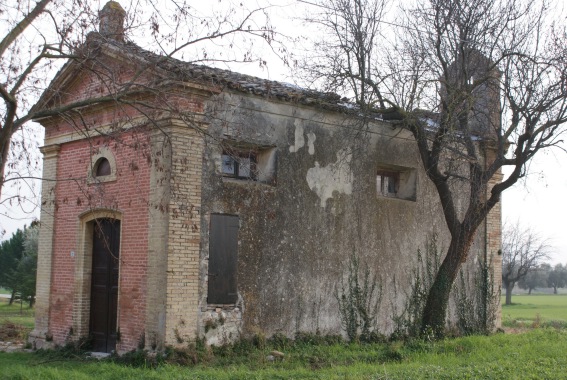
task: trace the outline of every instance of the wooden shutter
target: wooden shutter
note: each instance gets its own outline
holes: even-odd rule
[[[239,216],[220,214],[211,214],[209,238],[209,262],[208,285],[208,303],[215,304],[231,304],[237,302],[237,258],[238,240],[239,220]]]

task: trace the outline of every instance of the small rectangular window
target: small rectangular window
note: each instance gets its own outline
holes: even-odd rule
[[[257,176],[256,173],[256,156],[255,152],[249,151],[241,152],[243,151],[224,151],[222,155],[222,174],[225,176],[234,178],[255,180]]]
[[[232,142],[223,144],[223,149],[220,162],[220,172],[223,177],[242,180],[254,181],[272,185],[276,184],[276,147],[257,146],[250,144]]]
[[[417,179],[417,173],[415,169],[393,165],[380,165],[376,173],[376,189],[378,197],[385,197],[416,201]]]

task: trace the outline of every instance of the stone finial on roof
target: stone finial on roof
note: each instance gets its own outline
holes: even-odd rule
[[[124,41],[124,21],[126,13],[119,3],[115,1],[108,1],[99,13],[99,33],[105,37],[120,41]]]

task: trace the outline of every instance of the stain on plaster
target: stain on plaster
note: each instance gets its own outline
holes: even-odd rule
[[[296,121],[294,123],[295,127],[295,131],[294,135],[295,139],[295,143],[289,147],[289,151],[292,153],[298,152],[305,144],[305,141],[303,133],[304,131],[303,126]]]
[[[320,167],[319,163],[315,161],[315,167],[308,169],[306,178],[309,188],[317,194],[321,201],[320,206],[325,207],[327,199],[332,198],[334,191],[348,195],[352,194],[352,171],[351,167],[352,153],[349,148],[338,151],[337,156],[337,161],[324,167]]]

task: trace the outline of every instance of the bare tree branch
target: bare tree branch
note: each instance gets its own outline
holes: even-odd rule
[[[316,2],[323,10],[318,16],[326,34],[314,44],[317,53],[306,60],[305,76],[310,83],[325,82],[324,89],[349,97],[360,104],[370,105],[369,112],[382,113],[389,107],[396,109],[396,125],[412,132],[426,174],[437,190],[451,240],[447,253],[428,297],[423,316],[422,327],[441,333],[444,327],[448,300],[452,285],[462,264],[468,257],[475,234],[488,213],[498,204],[501,194],[526,174],[525,165],[540,151],[557,145],[567,120],[567,106],[565,48],[567,41],[565,27],[553,24],[547,0],[481,0],[470,2],[459,0],[432,0],[419,2],[403,8],[397,19],[404,20],[395,27],[379,12],[360,14],[351,11],[361,4],[368,9],[383,9],[385,2],[378,0],[337,0],[330,3]],[[391,26],[389,38],[375,39],[377,29],[386,25]],[[500,183],[494,184],[494,179],[501,174],[503,167],[511,167],[510,173]],[[455,202],[464,195],[468,198],[464,210],[456,207]]]

